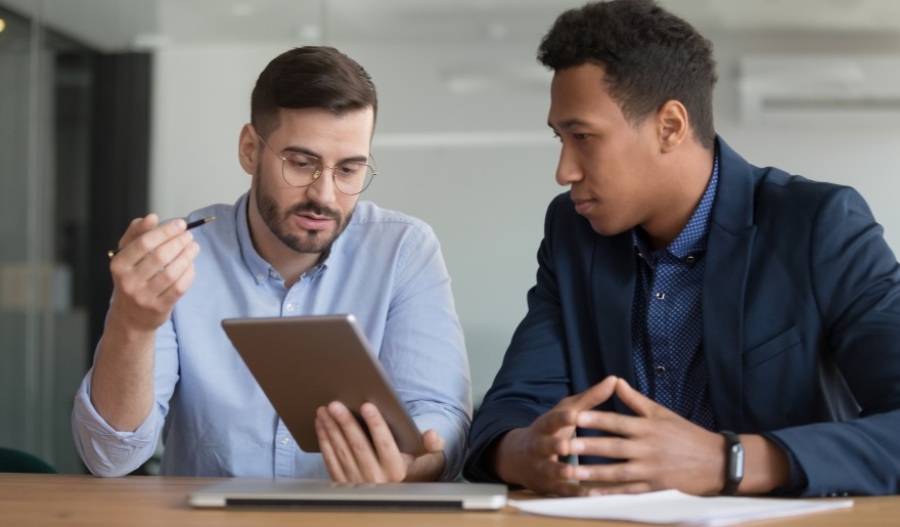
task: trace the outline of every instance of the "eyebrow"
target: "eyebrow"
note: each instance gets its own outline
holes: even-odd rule
[[[560,129],[569,129],[576,126],[591,126],[590,123],[582,119],[576,118],[571,118],[563,121],[559,123]],[[548,120],[547,124],[551,129],[556,130],[557,128]]]
[[[291,146],[283,149],[281,153],[297,153],[317,158],[321,161],[323,156],[307,148],[298,146]],[[368,161],[368,156],[355,156],[338,160],[337,165],[348,163],[366,164]]]

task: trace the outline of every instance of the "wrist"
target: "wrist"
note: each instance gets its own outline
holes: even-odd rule
[[[516,445],[518,437],[523,433],[525,429],[514,429],[509,431],[495,441],[491,458],[492,461],[491,466],[494,475],[501,481],[508,484],[519,484],[515,474],[515,459],[522,457],[516,455]],[[512,463],[508,462],[512,459]]]

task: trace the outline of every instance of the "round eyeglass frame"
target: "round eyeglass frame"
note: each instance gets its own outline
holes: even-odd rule
[[[331,167],[324,164],[321,159],[316,156],[309,154],[303,154],[308,157],[315,160],[317,164],[317,168],[312,180],[308,183],[300,185],[292,183],[285,174],[285,168],[288,158],[277,151],[266,142],[259,133],[255,133],[262,144],[278,157],[282,162],[281,174],[285,183],[294,188],[302,188],[310,186],[320,179],[326,168],[331,170],[332,180],[336,189],[343,194],[351,196],[358,195],[365,191],[371,185],[378,173],[374,166],[374,156],[369,152],[369,158],[373,163],[372,165],[365,163],[357,163],[366,167],[366,169],[371,171],[371,177],[366,181],[361,190],[351,193],[341,189],[335,176],[335,170],[339,167]]]

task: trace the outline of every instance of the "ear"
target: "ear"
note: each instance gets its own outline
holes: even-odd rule
[[[690,132],[690,126],[688,112],[682,103],[676,100],[669,100],[661,107],[657,113],[657,127],[659,144],[662,152],[670,152],[678,148],[688,136]]]
[[[254,175],[256,172],[259,159],[259,140],[255,130],[251,124],[247,122],[242,129],[239,138],[239,161],[242,167],[247,174]]]

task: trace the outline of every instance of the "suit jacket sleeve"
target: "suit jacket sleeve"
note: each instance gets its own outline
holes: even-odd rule
[[[554,238],[556,204],[569,201],[568,195],[564,194],[557,198],[548,210],[545,223],[545,232],[537,256],[539,265],[536,284],[527,294],[528,312],[516,330],[494,382],[477,413],[469,435],[470,449],[464,469],[464,476],[471,481],[499,481],[491,468],[492,448],[497,440],[512,429],[529,426],[533,421],[571,393],[569,370],[570,355],[566,352],[562,309],[556,273]]]
[[[809,249],[809,274],[817,309],[824,333],[820,360],[836,366],[858,405],[857,414],[842,422],[818,422],[774,431],[769,434],[790,451],[807,476],[808,486],[800,491],[806,495],[863,494],[895,494],[900,492],[900,271],[895,257],[883,238],[881,226],[877,224],[862,197],[852,189],[841,187],[833,190],[820,204],[813,220]]]

